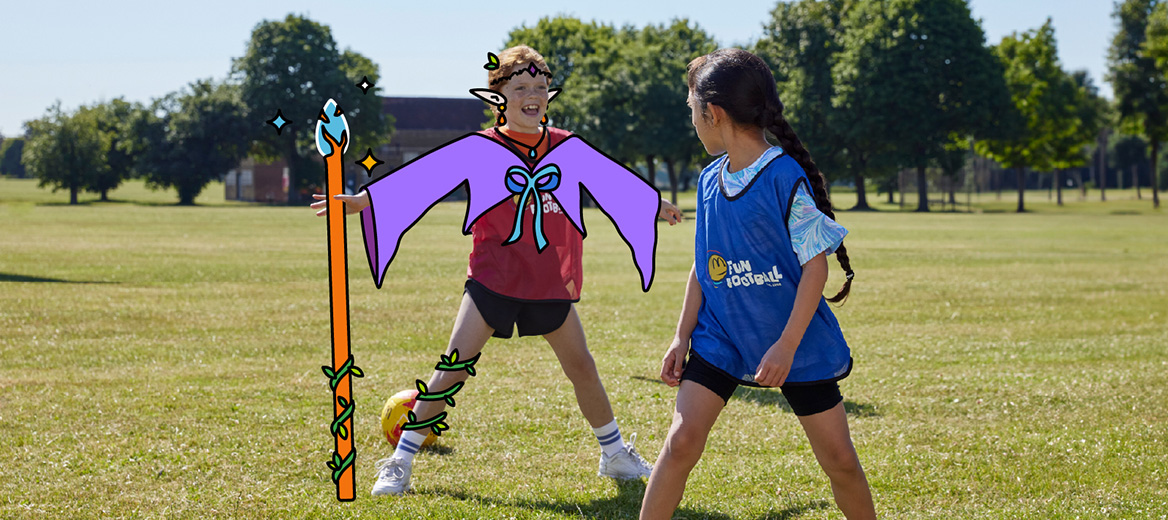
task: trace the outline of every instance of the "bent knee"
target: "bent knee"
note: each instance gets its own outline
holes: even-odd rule
[[[856,453],[852,450],[846,450],[837,453],[833,453],[826,456],[820,462],[822,468],[827,475],[832,478],[841,478],[848,479],[863,474],[863,469]]]
[[[592,357],[589,354],[562,364],[561,367],[564,373],[574,385],[583,383],[586,384],[595,383],[600,381],[598,370]]]
[[[708,433],[693,427],[688,427],[684,425],[671,431],[665,443],[664,455],[684,463],[695,464],[702,454],[707,441]]]

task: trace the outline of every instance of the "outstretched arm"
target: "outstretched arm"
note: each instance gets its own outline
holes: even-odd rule
[[[334,196],[334,198],[343,202],[345,207],[345,214],[348,215],[360,212],[371,205],[368,192],[365,189],[355,195],[349,195],[339,194]],[[313,198],[319,202],[310,203],[310,207],[317,211],[316,216],[326,216],[328,211],[328,202],[324,194],[313,194]]]
[[[662,197],[658,214],[658,218],[665,220],[672,226],[684,220],[684,216],[678,208],[668,200]]]

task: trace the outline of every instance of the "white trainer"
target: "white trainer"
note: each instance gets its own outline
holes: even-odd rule
[[[602,452],[599,463],[598,475],[618,479],[633,479],[650,476],[654,467],[635,451],[634,444],[637,435],[634,433],[626,443],[623,449],[610,457]]]
[[[398,457],[393,457],[378,461],[375,467],[377,474],[377,480],[374,485],[371,492],[373,496],[390,495],[401,495],[410,490],[410,482],[412,470],[412,462]]]

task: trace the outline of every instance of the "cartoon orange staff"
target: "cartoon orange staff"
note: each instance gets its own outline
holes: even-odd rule
[[[332,471],[332,478],[337,488],[337,498],[341,501],[354,501],[356,451],[353,441],[353,405],[350,375],[361,378],[364,374],[354,363],[350,350],[346,235],[343,202],[333,197],[343,193],[343,166],[342,156],[348,145],[350,133],[346,118],[334,100],[330,99],[319,114],[316,130],[317,151],[324,157],[327,178],[326,193],[329,208],[327,225],[332,343],[332,366],[322,366],[323,373],[329,378],[333,393],[334,417],[330,427],[335,443],[335,450],[327,465]]]

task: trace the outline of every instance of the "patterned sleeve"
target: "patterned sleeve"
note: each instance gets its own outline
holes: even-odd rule
[[[799,260],[800,265],[804,265],[820,253],[833,254],[849,231],[817,209],[816,205],[807,188],[805,183],[800,183],[797,188],[797,192],[793,198],[788,219],[788,229],[791,237],[792,247]]]

